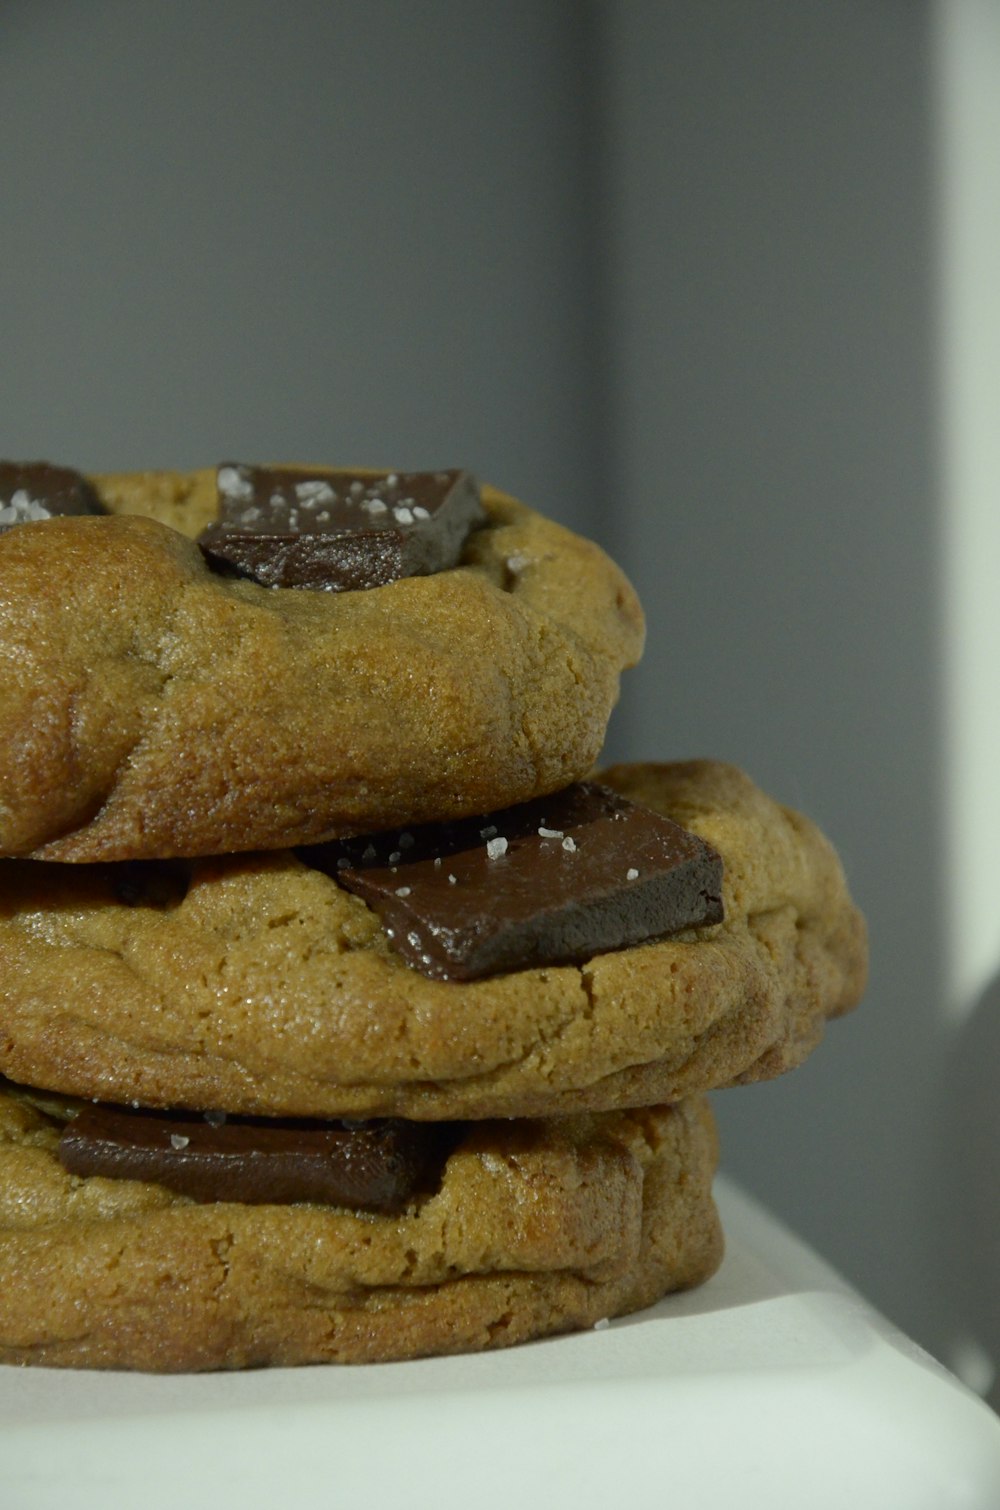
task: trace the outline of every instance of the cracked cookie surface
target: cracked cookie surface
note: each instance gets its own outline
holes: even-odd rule
[[[283,847],[336,836],[481,812],[557,790],[585,774],[600,750],[621,672],[641,654],[644,624],[635,594],[618,568],[595,546],[492,489],[482,489],[487,523],[470,535],[459,567],[365,591],[334,593],[273,589],[211,573],[193,540],[215,511],[214,471],[90,478],[110,517],[60,518],[18,526],[0,535],[0,717],[6,744],[0,776],[0,854],[75,861],[200,855]]]
[[[370,1362],[506,1346],[534,1337],[580,1328],[651,1303],[668,1291],[702,1282],[717,1268],[723,1247],[710,1191],[717,1148],[711,1113],[699,1098],[679,1106],[533,1122],[485,1123],[469,1129],[447,1164],[439,1188],[394,1217],[362,1216],[336,1207],[195,1204],[154,1184],[68,1175],[54,1157],[59,1128],[37,1108],[0,1089],[0,1361],[61,1366],[179,1371],[336,1362]]]
[[[834,850],[812,823],[769,799],[735,767],[710,762],[615,767],[601,779],[702,835],[723,857],[723,923],[596,957],[584,965],[518,971],[466,983],[429,980],[402,962],[370,908],[290,852],[237,856],[149,867],[82,867],[0,861],[0,1071],[19,1082],[108,1101],[293,1116],[393,1115],[423,1120],[540,1115],[653,1104],[728,1084],[772,1076],[799,1063],[816,1044],[826,1020],[855,1005],[864,984],[867,941]]]

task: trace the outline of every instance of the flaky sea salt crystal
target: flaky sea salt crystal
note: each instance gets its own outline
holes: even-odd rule
[[[25,489],[18,489],[12,494],[9,505],[0,510],[0,525],[42,521],[51,518],[51,513],[43,504],[33,499]]]
[[[398,897],[405,898],[411,894],[411,888],[408,886],[403,886],[396,888],[395,893]]]
[[[562,839],[565,833],[561,830],[547,828],[544,826],[539,826],[538,833],[540,837],[548,839]]]
[[[486,846],[488,858],[492,860],[500,858],[507,852],[508,846],[508,842],[506,838],[499,836],[488,840]]]
[[[633,867],[628,869],[626,876],[627,881],[633,881],[639,878],[639,870]]]
[[[171,1134],[170,1139],[171,1147],[175,1150],[179,1151],[187,1147],[190,1141],[189,1137],[178,1134]]]
[[[232,466],[225,466],[220,468],[217,474],[217,488],[228,499],[239,501],[247,501],[253,497],[253,486],[251,481],[239,468]]]
[[[593,1328],[595,1331],[608,1329],[610,1326],[610,1319],[607,1317],[603,1317],[596,1321]]]
[[[571,853],[577,851],[577,846],[575,840],[571,837],[567,836],[562,839],[562,848],[566,851]]]
[[[328,503],[336,501],[336,494],[330,483],[323,479],[309,479],[295,485],[295,493],[300,502],[306,506],[314,506],[320,503]]]

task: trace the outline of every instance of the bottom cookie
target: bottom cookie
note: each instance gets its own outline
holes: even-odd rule
[[[669,1291],[707,1280],[721,1260],[722,1240],[710,1189],[718,1152],[711,1113],[703,1097],[655,1108],[548,1119],[468,1123],[434,1190],[416,1197],[397,1215],[382,1215],[313,1204],[283,1205],[199,1204],[153,1183],[68,1174],[55,1155],[61,1129],[58,1120],[16,1095],[0,1091],[0,1362],[170,1372],[318,1363],[386,1361],[493,1348],[580,1328],[648,1305]]]

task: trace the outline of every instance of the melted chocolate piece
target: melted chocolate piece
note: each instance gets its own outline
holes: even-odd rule
[[[413,1194],[439,1176],[455,1126],[385,1120],[353,1124],[245,1117],[208,1120],[193,1113],[157,1113],[103,1105],[85,1107],[67,1125],[59,1142],[59,1160],[70,1173],[155,1182],[201,1202],[232,1201],[247,1204],[321,1203],[388,1213],[402,1209]]]
[[[557,794],[480,818],[327,844],[302,851],[303,858],[375,907],[394,946],[407,964],[433,979],[468,980],[497,973],[563,963],[581,963],[594,955],[722,921],[722,860],[709,845],[670,820],[595,783],[580,783]]]
[[[428,575],[457,565],[470,530],[485,520],[477,485],[466,471],[364,475],[348,471],[308,472],[227,464],[217,469],[219,520],[203,530],[198,542],[210,566],[272,586],[341,591],[374,588],[407,576]]]
[[[106,513],[89,482],[75,470],[53,466],[44,462],[23,463],[0,461],[0,533],[20,523],[46,520],[57,515],[91,515]]]

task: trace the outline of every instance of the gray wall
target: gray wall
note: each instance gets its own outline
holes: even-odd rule
[[[718,1095],[726,1164],[921,1341],[946,1352],[954,1254],[937,1242],[925,1177],[941,1140],[942,971],[940,605],[934,425],[932,170],[928,9],[899,0],[696,0],[586,4],[565,0],[302,2],[0,5],[1,310],[0,451],[101,469],[203,464],[226,455],[422,466],[462,463],[604,542],[631,570],[648,608],[651,642],[611,727],[615,758],[714,755],[736,760],[777,795],[815,815],[838,844],[871,923],[875,963],[868,1000],[801,1071],[779,1083]]]
[[[3,208],[0,284],[6,356],[0,367],[0,432],[17,453],[62,451],[95,469],[200,464],[219,453],[430,466],[453,457],[566,511],[591,488],[591,267],[586,219],[587,116],[580,93],[580,48],[565,5],[515,4],[270,3],[266,0],[9,4],[0,6],[0,178]]]
[[[709,3],[691,5],[622,4],[607,25],[612,338],[615,358],[611,392],[617,479],[631,507],[617,519],[620,550],[651,613],[651,651],[632,681],[618,738],[635,755],[710,753],[737,761],[770,790],[819,819],[838,845],[872,928],[873,966],[868,1000],[856,1017],[833,1027],[819,1053],[794,1077],[715,1098],[727,1164],[911,1331],[941,1348],[940,1294],[932,1267],[924,1169],[937,1137],[935,1082],[943,961],[937,518],[933,357],[932,169],[928,41],[920,8],[905,4]]]

